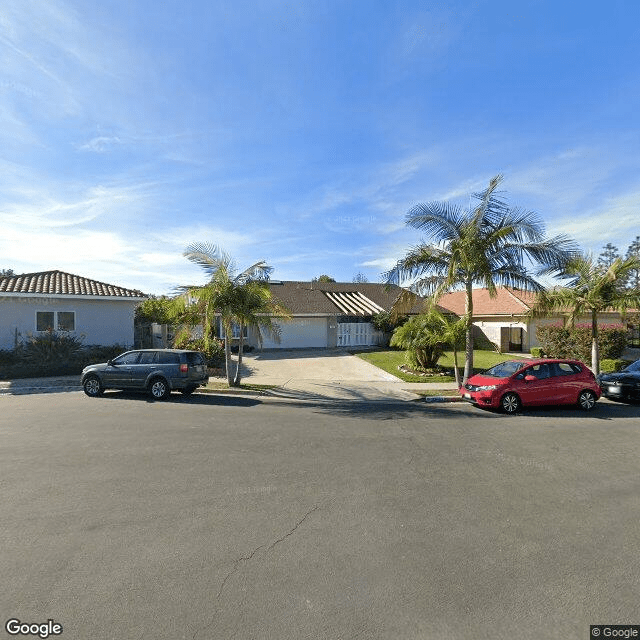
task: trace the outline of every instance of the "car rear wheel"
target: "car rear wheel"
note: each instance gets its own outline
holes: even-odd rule
[[[168,384],[165,379],[159,378],[153,378],[149,384],[149,392],[152,398],[158,400],[163,400],[167,398],[170,394],[170,388]]]
[[[592,410],[595,405],[597,400],[596,396],[594,392],[590,390],[583,390],[578,397],[578,404],[580,408],[586,411]]]
[[[181,389],[181,393],[186,396],[189,396],[193,394],[197,387],[193,386],[191,386]]]
[[[517,394],[513,393],[507,393],[502,397],[501,402],[501,407],[504,412],[508,414],[514,414],[521,409],[521,403],[520,399]]]
[[[86,395],[90,397],[98,397],[102,395],[104,390],[97,376],[91,375],[86,378],[83,384],[83,388]]]

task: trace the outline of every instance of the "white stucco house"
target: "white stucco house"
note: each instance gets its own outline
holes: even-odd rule
[[[478,333],[483,335],[503,352],[527,352],[533,347],[539,346],[536,335],[537,326],[563,323],[563,315],[559,313],[546,318],[532,319],[527,315],[535,299],[534,293],[513,288],[497,287],[496,297],[491,297],[487,288],[478,288],[473,290],[473,323]],[[443,295],[438,301],[439,306],[459,316],[465,315],[466,291],[456,291]],[[621,324],[622,320],[619,313],[612,311],[598,314],[598,324]],[[592,319],[586,316],[578,322],[589,324]]]
[[[81,339],[84,345],[109,345],[118,344],[129,346],[134,344],[134,311],[136,306],[147,297],[140,291],[109,284],[57,270],[0,277],[0,349],[11,349],[24,337],[49,330],[64,331]]]
[[[381,344],[384,338],[381,332],[376,331],[371,321],[373,316],[383,311],[389,311],[402,290],[398,285],[389,287],[380,283],[347,283],[308,281],[283,281],[271,280],[269,284],[273,299],[281,303],[292,314],[290,319],[277,321],[281,332],[280,343],[265,335],[261,348],[268,349],[328,348],[358,346],[370,346]],[[245,338],[247,345],[259,348],[259,342],[257,334],[248,328]],[[421,312],[424,299],[418,299],[410,313]]]

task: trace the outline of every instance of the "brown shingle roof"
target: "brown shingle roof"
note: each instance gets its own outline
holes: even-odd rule
[[[0,293],[55,295],[79,295],[134,298],[146,297],[144,293],[138,290],[129,289],[56,270],[8,276],[0,276]]]
[[[301,281],[273,281],[269,283],[273,297],[280,302],[294,315],[310,314],[327,315],[374,315],[380,309],[389,311],[396,300],[402,289],[394,284],[388,291],[385,284],[377,283],[333,283]],[[421,297],[410,312],[415,313],[422,311],[423,301]]]
[[[474,289],[472,294],[473,300],[473,316],[506,315],[522,315],[528,312],[535,298],[535,293],[507,288],[498,288],[496,297],[491,298],[487,289]],[[464,315],[465,309],[466,292],[462,290],[449,293],[442,296],[438,301],[438,305],[458,315]]]

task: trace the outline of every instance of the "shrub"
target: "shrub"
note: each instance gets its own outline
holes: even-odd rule
[[[205,348],[204,338],[192,338],[187,334],[184,333],[177,336],[174,341],[174,348],[179,349],[195,350],[204,354],[207,360],[207,365],[214,368],[219,366],[223,362],[225,357],[224,350],[224,341],[217,339],[210,339],[208,348]]]
[[[604,359],[600,361],[600,369],[601,373],[609,373],[621,371],[628,363],[627,361],[620,359]]]
[[[34,364],[42,366],[69,364],[77,358],[82,348],[81,339],[66,333],[49,330],[36,336],[30,335],[18,346],[17,351],[18,362],[24,364]]]
[[[538,347],[532,347],[530,350],[531,355],[536,358],[542,357],[544,356],[544,352],[542,348]]]
[[[555,325],[539,326],[536,332],[537,338],[541,345],[544,352],[551,357],[572,358],[587,361],[591,359],[592,338],[590,325],[580,324],[571,328]],[[626,327],[622,325],[601,325],[599,329],[598,343],[600,352],[600,357],[604,359],[615,359],[619,357],[626,346],[628,334]]]
[[[435,367],[444,350],[444,344],[441,338],[441,324],[431,315],[421,314],[410,319],[400,327],[396,328],[389,344],[407,350],[407,361],[411,366],[424,369],[430,369]]]

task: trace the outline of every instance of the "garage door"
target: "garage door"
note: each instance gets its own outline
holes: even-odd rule
[[[279,344],[265,336],[263,348],[322,348],[327,347],[327,322],[326,318],[311,318],[307,319],[294,319],[290,321],[281,321],[278,323],[281,329],[281,341]]]

